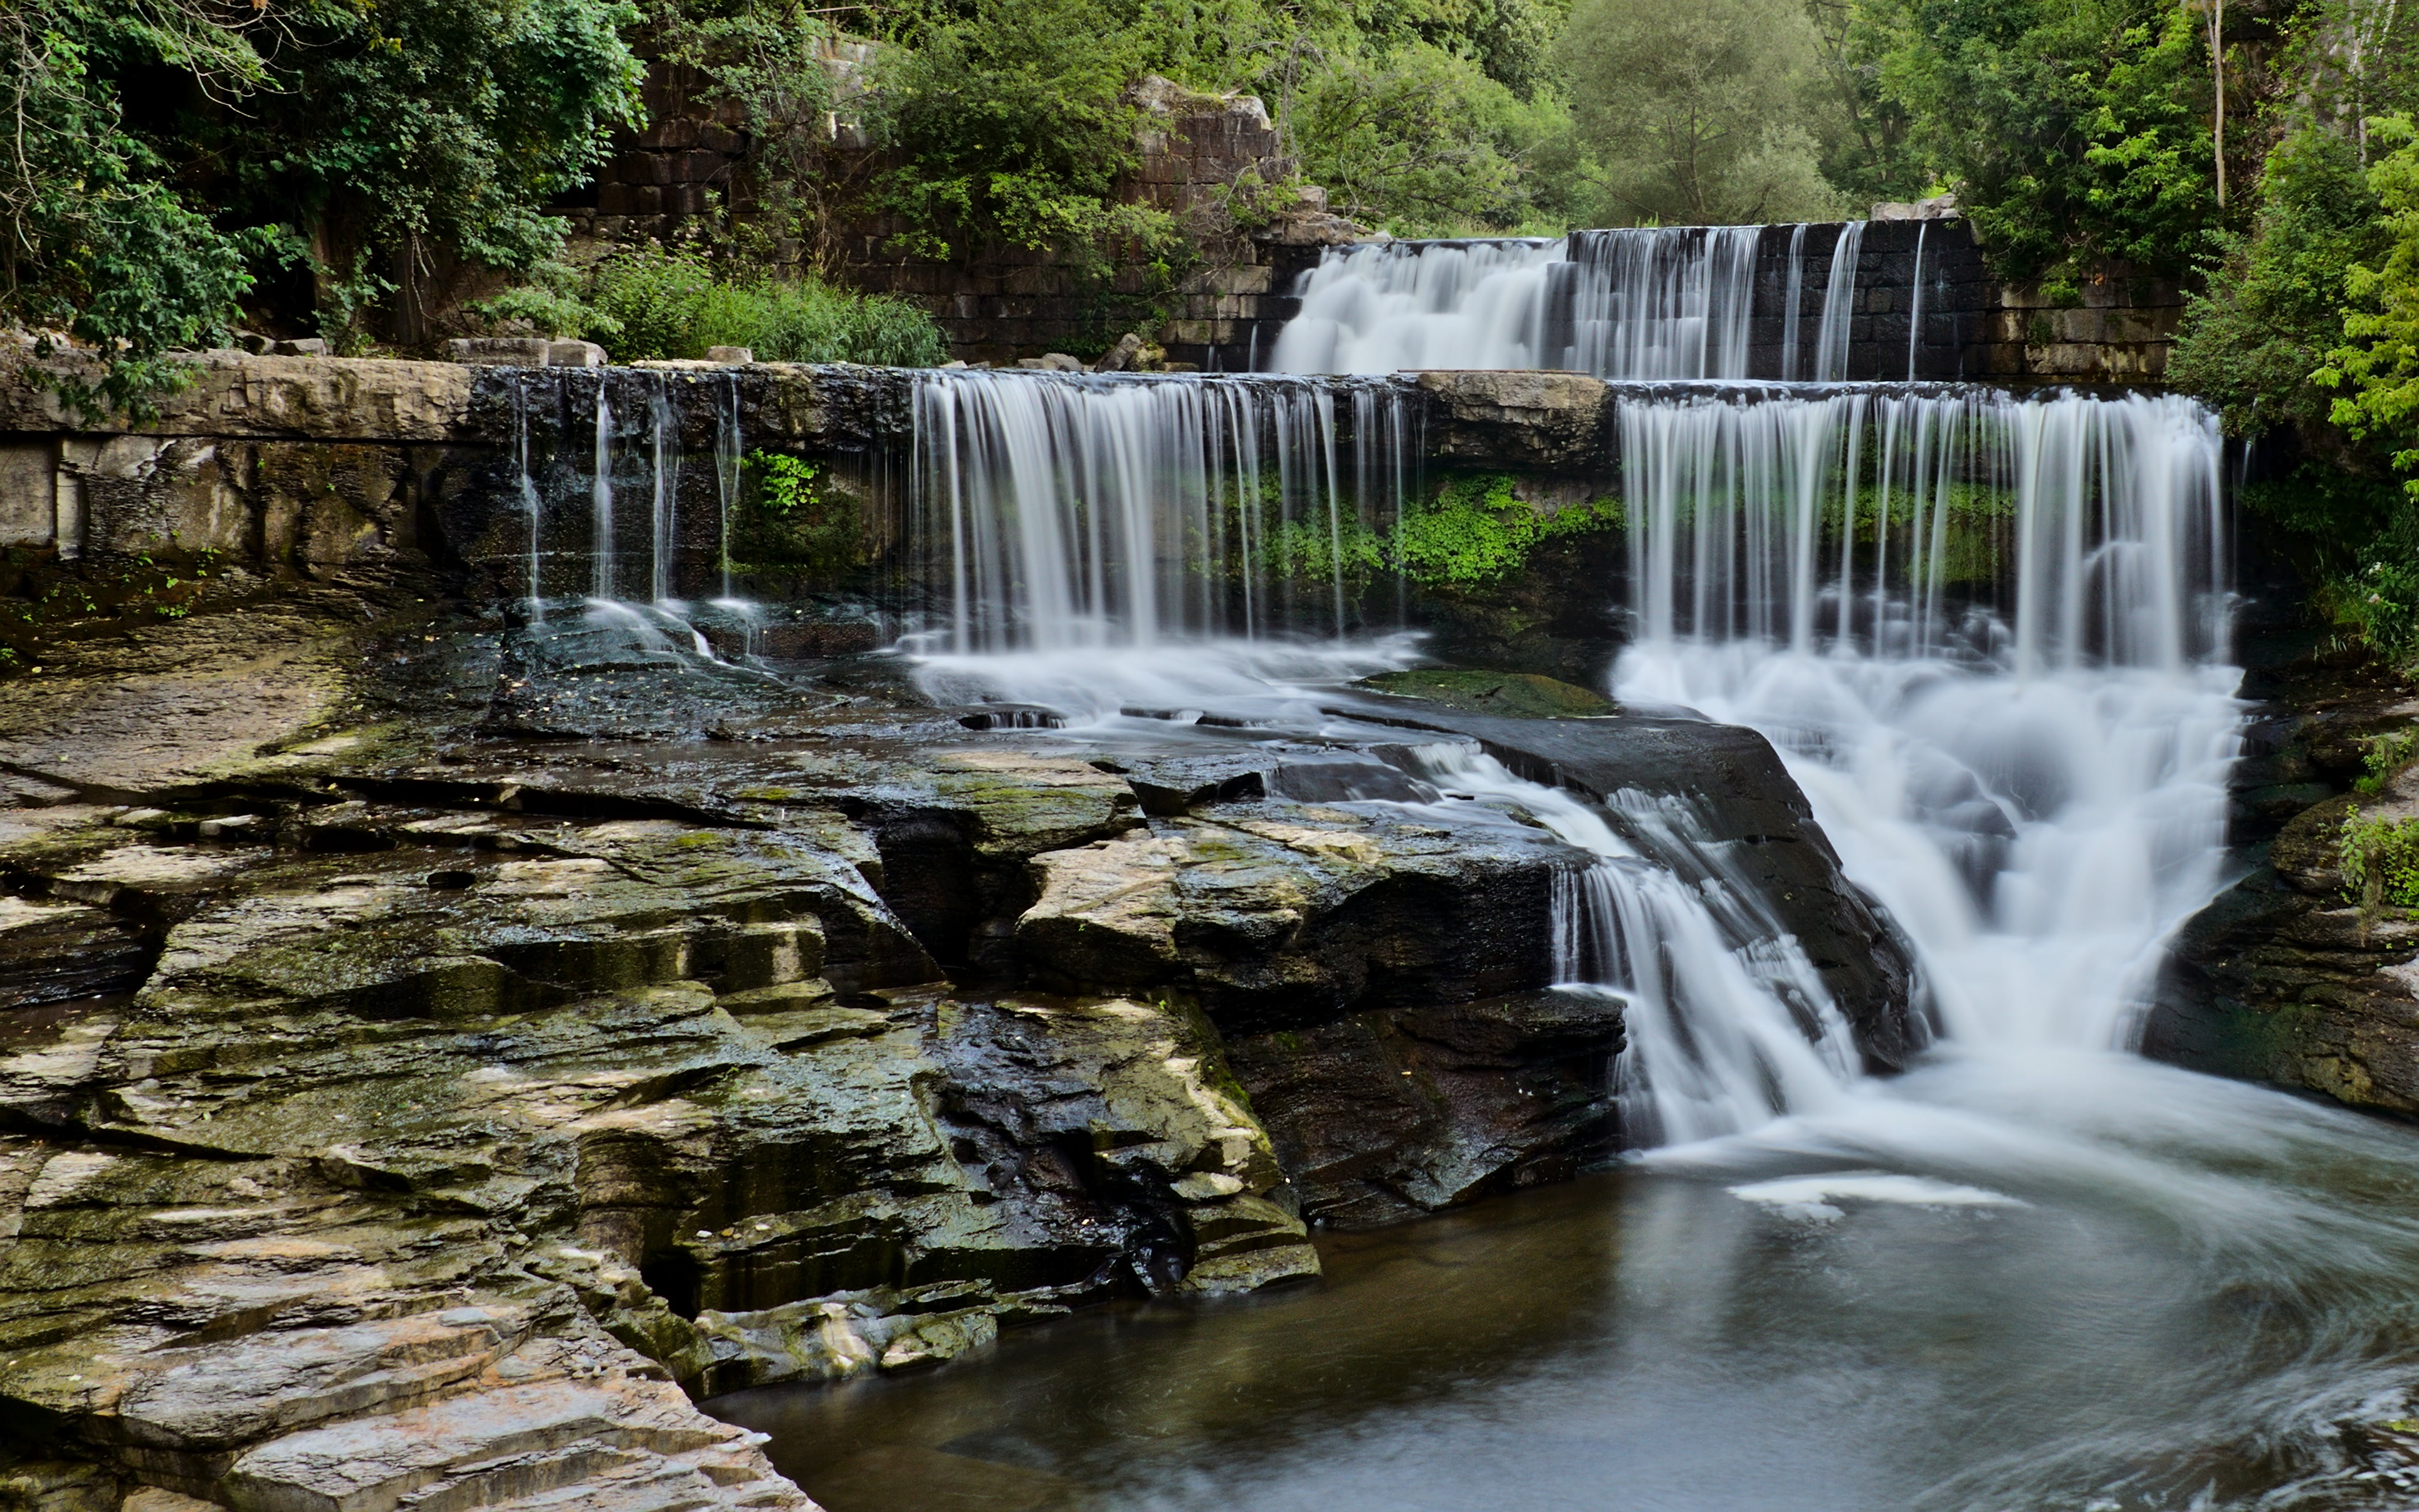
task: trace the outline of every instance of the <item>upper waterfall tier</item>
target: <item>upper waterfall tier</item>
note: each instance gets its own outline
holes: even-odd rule
[[[1280,332],[1267,365],[1289,373],[1376,373],[1420,369],[1556,369],[1623,380],[1759,378],[1790,381],[1961,377],[1973,322],[1968,297],[1982,272],[1969,239],[1918,224],[1869,239],[1866,222],[1840,224],[1588,230],[1560,238],[1401,241],[1330,249],[1302,281],[1300,311]]]

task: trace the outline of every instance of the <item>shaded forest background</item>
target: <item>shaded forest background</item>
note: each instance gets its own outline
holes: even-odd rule
[[[2279,531],[2337,624],[2406,656],[2419,641],[2419,0],[919,0],[841,8],[794,0],[0,0],[0,316],[38,345],[72,339],[114,357],[89,405],[130,405],[177,378],[172,352],[221,344],[238,328],[324,338],[339,352],[422,348],[432,337],[422,290],[470,268],[490,291],[462,317],[489,329],[594,336],[622,356],[686,355],[723,341],[774,357],[936,363],[942,348],[919,310],[804,278],[772,249],[809,242],[833,211],[825,146],[840,123],[880,149],[881,171],[845,186],[856,208],[907,224],[901,246],[927,255],[1002,243],[1106,265],[1110,249],[1181,263],[1188,228],[1115,192],[1137,160],[1138,80],[1261,97],[1306,180],[1364,226],[1398,235],[1555,233],[1574,226],[1836,219],[1887,201],[1954,193],[1996,272],[2060,293],[2111,270],[2185,278],[2199,292],[2170,377],[2220,407],[2230,431],[2276,442],[2250,506]],[[749,215],[707,214],[680,245],[567,249],[556,206],[592,177],[617,130],[639,125],[648,68],[683,68],[756,147]],[[1294,184],[1240,183],[1236,218],[1294,194]],[[876,43],[855,71],[829,66],[843,39]]]

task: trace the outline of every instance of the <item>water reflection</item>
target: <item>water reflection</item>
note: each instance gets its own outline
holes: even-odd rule
[[[2419,1346],[2408,1278],[2419,1274],[2419,1199],[2396,1175],[2416,1154],[2408,1132],[2118,1057],[2035,1068],[2031,1117],[2056,1077],[2072,1084],[2072,1147],[2116,1155],[2088,1111],[2105,1097],[2175,1099],[2180,1112],[2149,1145],[2232,1120],[2244,1136],[2154,1156],[2194,1195],[2167,1201],[2122,1180],[2101,1188],[2046,1173],[2037,1148],[1993,1171],[1971,1145],[1930,1173],[2010,1200],[1941,1202],[1942,1185],[1846,1179],[1884,1130],[1991,1120],[1950,1105],[2011,1072],[1945,1065],[1909,1079],[1867,1119],[1767,1133],[1678,1170],[1626,1169],[1391,1230],[1323,1239],[1330,1276],[1314,1287],[1227,1304],[1130,1304],[1016,1335],[922,1377],[746,1394],[715,1404],[726,1417],[773,1433],[775,1460],[834,1512],[933,1512],[945,1508],[1546,1509],[1972,1509],[2411,1506],[2407,1493],[2348,1455],[2335,1417],[2396,1412]],[[1731,1187],[1829,1171],[1818,1203],[1745,1199]],[[2322,1210],[2334,1215],[2295,1252],[2279,1249],[2275,1226]]]

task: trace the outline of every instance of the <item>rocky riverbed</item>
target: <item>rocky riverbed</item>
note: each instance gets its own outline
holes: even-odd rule
[[[1108,1296],[1245,1290],[1317,1275],[1309,1226],[1377,1224],[1573,1174],[1619,1143],[1610,1070],[1623,1029],[1612,1000],[1550,992],[1551,883],[1587,859],[1516,813],[1460,824],[1414,804],[1413,747],[1472,741],[1524,775],[1601,799],[1628,789],[1696,807],[1716,844],[1756,872],[1880,1068],[1900,1064],[1924,1036],[1903,949],[1852,886],[1761,737],[1681,717],[1508,716],[1499,679],[1446,702],[1339,687],[1285,730],[1140,710],[1111,740],[1057,733],[1029,711],[936,702],[890,656],[741,668],[574,608],[541,622],[449,600],[433,579],[330,576],[282,592],[210,599],[188,619],[48,642],[39,673],[0,683],[0,1416],[10,1435],[0,1504],[165,1511],[189,1497],[239,1508],[807,1506],[745,1433],[700,1413],[691,1399],[747,1385],[916,1368]]]

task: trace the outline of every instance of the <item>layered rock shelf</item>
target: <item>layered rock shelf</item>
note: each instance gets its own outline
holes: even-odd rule
[[[1620,1144],[1610,1066],[1624,1039],[1616,1000],[1551,992],[1550,885],[1588,858],[1533,825],[1456,827],[1364,800],[1407,795],[1411,747],[1462,741],[1585,796],[1634,790],[1702,809],[1718,841],[1767,872],[1876,1067],[1899,1063],[1922,1033],[1903,949],[1849,884],[1767,745],[1745,731],[1625,713],[1527,720],[1363,688],[1334,695],[1358,735],[1282,739],[1171,720],[1169,738],[1077,743],[1000,706],[936,702],[886,655],[791,663],[783,675],[532,623],[424,565],[400,506],[366,534],[384,549],[269,562],[169,621],[51,635],[36,672],[0,682],[0,1418],[9,1433],[0,1496],[42,1508],[397,1508],[809,1506],[746,1435],[691,1404],[738,1387],[913,1369],[990,1343],[1001,1331],[1122,1294],[1224,1294],[1316,1276],[1315,1226],[1380,1223],[1575,1173]],[[353,445],[314,435],[315,369],[241,365],[162,427],[285,427],[292,446]],[[470,373],[413,374],[438,448],[481,392]]]

